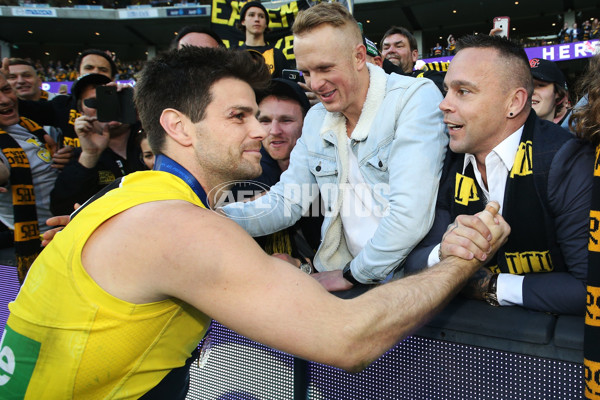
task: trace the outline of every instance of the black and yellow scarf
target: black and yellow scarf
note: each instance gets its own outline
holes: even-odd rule
[[[513,166],[507,179],[502,214],[512,228],[508,241],[487,265],[495,273],[504,273],[519,274],[549,272],[563,269],[562,257],[557,254],[558,248],[550,248],[549,232],[553,232],[554,228],[546,214],[547,202],[540,197],[540,193],[546,194],[547,169],[544,167],[548,151],[536,152],[533,148],[534,123],[527,123],[524,128]],[[484,209],[486,201],[482,190],[476,181],[472,164],[468,164],[463,174],[456,172],[455,181],[453,211],[454,215],[466,214],[472,215]],[[545,183],[543,188],[537,187],[541,182]],[[534,166],[537,161],[539,167],[534,170]],[[531,118],[527,121],[533,122]]]
[[[0,148],[7,159],[11,168],[10,181],[12,196],[14,219],[14,243],[19,281],[23,282],[29,268],[39,253],[41,244],[32,176],[29,161],[24,150],[19,145],[6,131],[0,129]],[[46,132],[36,123],[22,116],[19,124],[39,139],[41,143],[45,143],[44,136]]]
[[[592,203],[590,213],[590,228],[588,248],[589,252],[588,258],[589,262],[588,272],[586,306],[584,338],[584,361],[585,395],[587,399],[600,399],[600,281],[600,144],[596,149],[596,155],[594,169],[594,174],[592,192]]]
[[[43,101],[47,101],[49,98],[49,93],[47,91],[41,90],[40,99],[38,100]]]

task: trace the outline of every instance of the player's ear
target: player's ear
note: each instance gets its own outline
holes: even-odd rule
[[[194,126],[193,125],[187,116],[175,109],[167,108],[162,111],[160,118],[160,124],[167,134],[167,135],[178,143],[183,146],[188,146],[192,144],[192,139],[190,126]]]

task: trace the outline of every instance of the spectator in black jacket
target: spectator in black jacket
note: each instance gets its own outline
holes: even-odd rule
[[[573,23],[572,27],[570,31],[570,36],[571,42],[576,42],[581,40],[582,34],[582,30],[579,28],[578,27],[577,23]]]
[[[520,306],[538,311],[562,314],[583,315],[586,303],[587,251],[589,235],[594,149],[558,126],[539,118],[531,107],[533,84],[529,60],[520,46],[502,37],[483,35],[463,36],[457,43],[457,54],[452,61],[445,79],[447,93],[440,105],[450,136],[450,140],[439,190],[434,226],[426,237],[410,254],[404,266],[406,273],[422,269],[450,256],[478,259],[487,263],[463,289],[464,294],[496,306]],[[492,200],[499,201],[501,214],[512,229],[509,238],[495,257],[487,257],[484,231],[478,231],[479,222],[473,216],[475,207]]]
[[[70,214],[73,210],[75,203],[83,203],[97,192],[117,178],[132,172],[147,169],[141,160],[141,152],[135,141],[135,134],[140,128],[138,124],[128,125],[115,121],[99,123],[95,107],[96,93],[96,87],[110,82],[110,78],[99,74],[89,74],[82,77],[74,84],[72,91],[77,103],[78,110],[82,115],[75,120],[75,131],[79,139],[81,147],[74,149],[72,158],[57,179],[55,186],[51,194],[51,210],[55,215]]]
[[[245,43],[238,49],[249,50],[253,50],[261,54],[264,58],[265,62],[269,69],[273,78],[280,78],[284,69],[292,67],[293,63],[288,60],[281,50],[274,45],[266,42],[265,35],[269,29],[268,25],[270,21],[268,12],[264,6],[260,1],[250,1],[243,6],[240,12],[240,19],[237,26],[245,35]]]
[[[560,43],[567,43],[571,41],[570,29],[568,25],[569,24],[565,22],[562,29],[559,31],[558,36],[557,34]]]

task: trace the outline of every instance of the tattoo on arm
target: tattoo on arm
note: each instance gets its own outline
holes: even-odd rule
[[[484,299],[484,293],[488,290],[489,282],[493,274],[488,268],[482,267],[470,278],[466,285],[463,289],[461,293],[467,297],[482,300]]]

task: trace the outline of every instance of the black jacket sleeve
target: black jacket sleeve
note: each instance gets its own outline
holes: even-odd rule
[[[51,193],[51,201],[50,205],[53,215],[62,215],[71,214],[74,210],[74,204],[78,203],[82,204],[86,201],[102,188],[98,183],[98,172],[97,167],[89,169],[81,165],[78,161],[81,151],[79,148],[74,150],[73,157],[58,176],[54,188]]]
[[[568,272],[559,272],[532,274],[526,274],[523,283],[523,303],[525,307],[537,310],[562,314],[583,315],[586,304],[586,283],[588,266],[587,251],[589,231],[589,216],[591,201],[594,164],[594,149],[584,142],[577,140],[569,140],[555,155],[548,176],[548,201],[555,219],[556,239],[563,255]]]
[[[41,125],[45,125],[62,127],[68,120],[71,103],[73,101],[71,96],[63,95],[59,95],[48,101],[29,101],[19,100],[19,114],[35,121]]]

